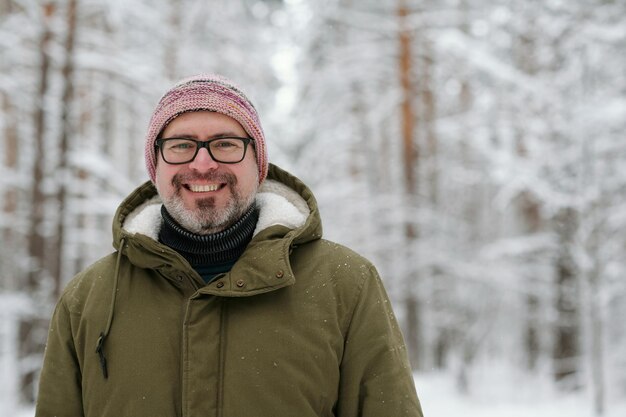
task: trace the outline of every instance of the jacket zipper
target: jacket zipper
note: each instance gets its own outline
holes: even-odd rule
[[[226,356],[227,334],[227,321],[228,309],[227,298],[221,298],[220,325],[220,346],[219,351],[218,374],[217,404],[217,417],[223,417],[224,413],[223,411],[224,393],[224,372]]]
[[[183,302],[181,306],[182,319],[179,338],[181,345],[180,354],[179,377],[181,389],[181,402],[180,400],[181,408],[180,413],[181,417],[184,417],[188,415],[186,401],[187,401],[186,394],[186,389],[185,374],[186,376],[184,356],[187,351],[186,331],[185,330],[192,296],[197,291],[198,287],[191,276],[188,280],[190,283],[193,290],[190,294],[186,295],[185,286],[182,278],[179,282],[183,284],[181,288],[183,298]]]

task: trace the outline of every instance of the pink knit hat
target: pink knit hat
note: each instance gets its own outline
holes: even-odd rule
[[[228,116],[239,122],[250,137],[254,140],[260,183],[266,178],[268,170],[268,158],[263,130],[256,110],[245,94],[228,79],[216,74],[200,74],[180,81],[161,98],[151,118],[145,142],[145,156],[146,166],[151,180],[155,182],[156,159],[155,142],[162,130],[175,118],[181,114],[187,112],[205,110],[217,112]]]

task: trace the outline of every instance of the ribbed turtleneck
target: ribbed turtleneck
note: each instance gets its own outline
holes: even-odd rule
[[[161,210],[163,222],[159,235],[159,241],[180,253],[196,270],[223,264],[233,264],[243,253],[253,234],[258,218],[258,210],[254,204],[238,221],[226,230],[214,234],[202,235],[193,233],[185,229],[173,219],[163,205]]]

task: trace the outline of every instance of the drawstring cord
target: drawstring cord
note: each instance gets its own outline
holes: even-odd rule
[[[120,263],[121,263],[122,250],[125,243],[125,238],[122,238],[121,240],[116,263],[114,278],[114,282],[108,320],[104,331],[100,333],[99,337],[96,344],[96,348],[95,352],[99,355],[100,364],[104,378],[108,379],[108,372],[107,363],[103,348],[105,340],[108,335],[111,328],[117,292],[118,287]]]

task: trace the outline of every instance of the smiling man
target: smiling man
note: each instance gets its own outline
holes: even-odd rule
[[[58,303],[52,319],[41,377],[36,412],[37,417],[160,417],[369,417],[422,416],[407,357],[405,346],[381,280],[372,264],[351,250],[321,238],[322,230],[317,204],[310,190],[298,179],[268,162],[265,140],[257,112],[245,94],[230,81],[218,75],[200,75],[181,81],[162,97],[153,113],[146,137],[146,165],[150,179],[125,199],[116,213],[113,227],[115,252],[78,274],[68,285]]]
[[[155,185],[166,209],[183,227],[192,232],[202,234],[218,232],[232,225],[248,212],[254,209],[253,204],[258,188],[259,177],[253,149],[248,152],[251,140],[238,122],[224,114],[207,111],[197,111],[183,114],[173,120],[164,130],[160,138],[156,142],[165,163],[157,163]]]

